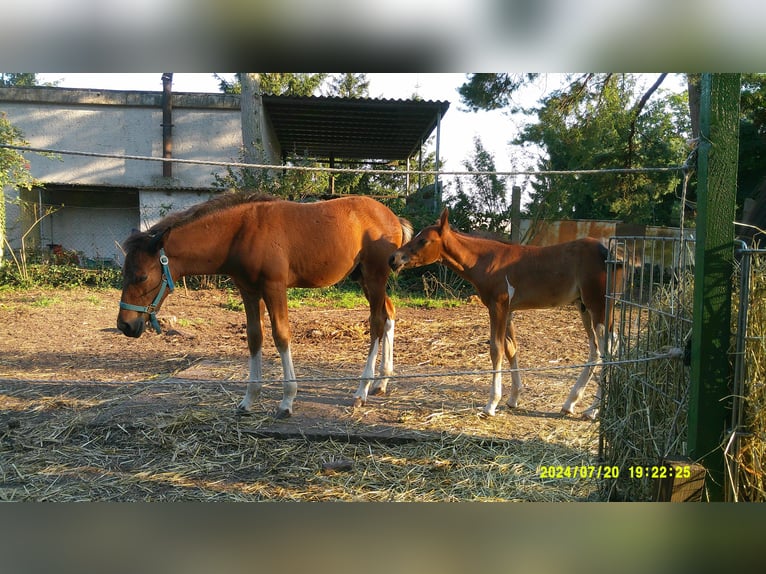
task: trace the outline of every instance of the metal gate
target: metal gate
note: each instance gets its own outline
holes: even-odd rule
[[[607,362],[602,373],[603,397],[600,426],[599,459],[620,470],[617,479],[602,482],[602,495],[609,500],[653,500],[658,478],[654,473],[664,460],[687,456],[687,413],[689,393],[689,369],[684,360],[692,329],[694,241],[675,237],[617,237],[610,239],[610,252],[624,254],[619,257],[636,263],[624,266],[623,280],[616,284],[614,270],[619,258],[609,262],[608,284],[608,316],[613,322],[607,353]]]
[[[734,377],[732,393],[732,417],[730,433],[726,441],[725,448],[727,477],[725,495],[727,501],[766,501],[766,477],[764,473],[766,462],[766,249],[748,249],[744,244],[737,251],[739,262],[739,289],[735,296],[737,307],[734,352]]]
[[[690,383],[689,352],[692,328],[695,241],[681,238],[637,237],[610,238],[610,251],[632,254],[641,265],[628,266],[619,285],[614,281],[617,259],[609,262],[609,314],[613,322],[602,379],[603,391],[598,459],[620,470],[618,478],[601,482],[602,495],[609,500],[652,500],[657,498],[661,478],[653,471],[669,460],[687,460],[687,416]],[[766,500],[766,479],[763,474],[766,461],[766,249],[747,249],[743,244],[736,250],[738,263],[733,283],[731,356],[734,374],[731,391],[731,425],[721,444],[726,457],[726,500]]]

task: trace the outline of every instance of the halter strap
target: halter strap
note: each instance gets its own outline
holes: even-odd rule
[[[121,309],[135,311],[149,314],[150,322],[152,326],[158,334],[162,332],[156,315],[156,311],[167,288],[172,293],[175,287],[168,265],[169,261],[164,251],[164,248],[160,248],[159,252],[160,256],[159,260],[161,265],[162,273],[162,281],[158,293],[150,305],[144,306],[133,305],[120,301],[119,305]]]

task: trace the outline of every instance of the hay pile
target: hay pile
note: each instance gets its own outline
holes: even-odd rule
[[[645,282],[649,302],[645,305],[627,300],[618,302],[615,319],[622,329],[620,345],[612,359],[626,363],[605,366],[604,402],[601,417],[600,458],[620,469],[618,480],[602,481],[602,495],[609,500],[651,500],[657,481],[645,476],[639,479],[630,476],[630,468],[660,464],[663,458],[673,455],[684,456],[686,450],[689,373],[680,356],[632,363],[628,361],[657,356],[666,356],[670,350],[683,349],[690,333],[693,302],[693,274],[686,272],[677,274],[676,280],[668,283]]]

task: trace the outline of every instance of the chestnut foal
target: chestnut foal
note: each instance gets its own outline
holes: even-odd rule
[[[504,353],[511,366],[512,386],[507,406],[517,408],[522,385],[517,361],[518,349],[512,317],[513,310],[552,308],[579,301],[581,317],[589,342],[589,358],[562,407],[562,414],[573,414],[576,403],[580,400],[604,350],[606,303],[606,260],[610,252],[596,239],[586,238],[547,247],[512,244],[459,232],[450,227],[448,210],[444,209],[438,222],[425,228],[391,255],[389,263],[394,271],[440,262],[474,285],[490,316],[490,352],[493,372],[488,404],[482,410],[482,416],[494,416],[502,394],[502,365]],[[594,402],[583,414],[593,420],[597,415],[601,392],[599,384]],[[615,284],[621,283],[622,268],[618,266]]]

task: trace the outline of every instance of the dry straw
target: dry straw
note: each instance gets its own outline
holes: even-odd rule
[[[0,437],[0,499],[22,501],[517,501],[569,501],[598,499],[596,481],[577,478],[552,479],[541,476],[540,467],[592,465],[596,426],[573,420],[560,424],[553,435],[513,439],[513,430],[513,417],[508,415],[489,422],[478,418],[471,408],[415,410],[403,413],[402,421],[415,438],[354,439],[355,420],[346,420],[347,435],[301,436],[299,428],[286,438],[271,432],[272,418],[268,410],[275,397],[263,398],[261,413],[239,418],[233,411],[241,391],[236,387],[158,382],[153,386],[132,387],[133,404],[158,401],[169,392],[190,406],[180,410],[137,410],[120,414],[113,399],[92,399],[86,406],[72,385],[56,397],[36,397],[28,385],[0,392],[1,405],[28,414],[38,407],[47,410],[37,423],[27,416],[4,423]]]
[[[625,365],[616,364],[606,367],[604,406],[601,417],[600,458],[622,470],[617,481],[603,481],[601,489],[605,498],[622,500],[652,500],[657,481],[647,477],[631,478],[629,468],[660,464],[663,458],[686,457],[688,391],[690,383],[688,368],[679,359],[659,359],[651,362]],[[734,432],[723,439],[722,448],[729,454],[728,477],[735,500],[766,500],[766,482],[764,471],[766,456],[766,307],[766,257],[761,253],[752,258],[748,304],[748,317],[744,335],[744,378],[742,396],[733,396],[731,401],[739,402],[744,414],[741,428],[732,425]],[[647,279],[642,297],[617,303],[615,315],[622,332],[622,341],[615,358],[624,359],[658,355],[672,348],[686,349],[690,337],[693,297],[693,273],[676,269],[670,282]],[[739,278],[735,278],[732,305],[732,334],[737,335],[736,311],[740,304]]]
[[[766,253],[753,252],[750,269],[747,323],[744,338],[744,348],[743,397],[735,396],[734,400],[743,404],[743,428],[738,429],[735,439],[739,441],[732,453],[729,476],[731,483],[730,487],[735,500],[756,501],[766,501],[766,381]]]
[[[659,464],[664,457],[671,455],[685,455],[687,428],[686,416],[689,384],[687,368],[678,357],[640,363],[610,366],[606,368],[604,406],[601,416],[601,449],[604,460],[620,469],[620,477],[615,481],[604,481],[605,497],[622,500],[651,500],[654,486],[650,478],[631,478],[629,468]],[[682,317],[691,317],[692,295],[692,278],[683,273],[678,278],[678,282],[655,286],[648,306],[631,312],[624,319],[623,327],[628,338],[623,340],[619,352],[621,359],[664,354],[670,349],[684,347],[684,333],[689,324]]]

